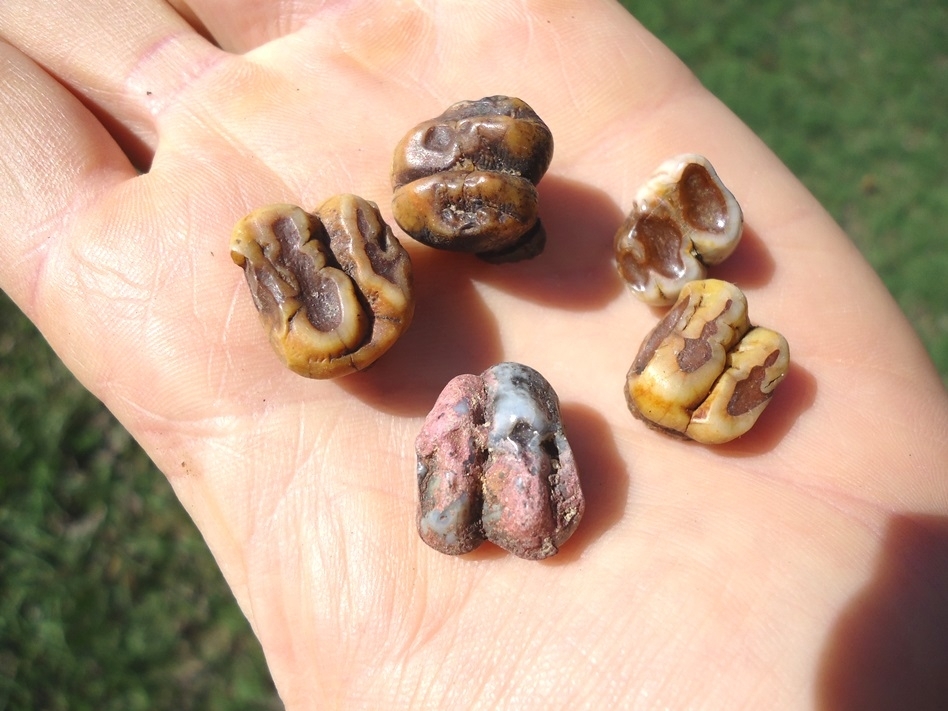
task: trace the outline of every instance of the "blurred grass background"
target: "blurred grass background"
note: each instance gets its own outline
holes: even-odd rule
[[[70,376],[34,329],[4,295],[0,299],[0,710],[280,709],[258,646],[198,534],[163,478],[109,413]],[[627,0],[623,3],[692,67],[701,80],[757,132],[824,203],[878,271],[918,331],[948,384],[948,170],[948,7],[944,0],[883,1],[665,0],[661,3]]]

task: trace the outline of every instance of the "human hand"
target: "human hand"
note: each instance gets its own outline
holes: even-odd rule
[[[839,616],[891,555],[927,530],[944,563],[946,491],[948,410],[943,390],[918,342],[874,274],[816,203],[764,147],[620,7],[607,2],[506,4],[373,2],[305,8],[289,3],[189,3],[224,52],[215,49],[163,3],[108,0],[81,12],[52,1],[0,6],[2,49],[3,260],[0,284],[37,324],[69,367],[121,419],[168,477],[207,540],[264,648],[275,682],[288,707],[511,706],[785,708],[847,692],[848,670],[832,655],[841,642]],[[333,193],[354,192],[377,202],[389,218],[391,149],[406,130],[458,100],[499,93],[521,96],[548,122],[557,144],[551,169],[540,185],[541,214],[549,234],[548,250],[534,261],[499,267],[403,241],[414,257],[419,302],[414,325],[372,370],[332,382],[310,382],[283,370],[270,350],[227,246],[231,225],[253,207],[282,200],[312,208]],[[644,428],[625,408],[621,385],[639,344],[659,315],[625,293],[611,265],[611,238],[638,185],[662,159],[685,150],[706,154],[743,206],[749,230],[735,255],[711,275],[733,280],[749,295],[751,318],[788,336],[794,366],[754,432],[716,450],[670,440]],[[487,547],[457,560],[425,548],[414,531],[414,435],[445,381],[460,372],[479,372],[500,359],[524,362],[542,372],[558,390],[587,495],[587,517],[557,558],[531,564]],[[924,569],[922,559],[907,569],[922,601],[933,601],[948,572]],[[946,623],[929,605],[902,613],[943,631]],[[905,634],[929,659],[941,649],[912,626]]]

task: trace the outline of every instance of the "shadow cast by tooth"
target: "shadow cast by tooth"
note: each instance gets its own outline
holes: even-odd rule
[[[603,192],[579,182],[548,175],[540,183],[540,218],[547,234],[546,246],[543,252],[533,259],[498,265],[488,264],[471,256],[465,258],[479,265],[473,276],[480,282],[486,283],[512,295],[549,307],[573,311],[595,310],[608,304],[622,293],[623,284],[615,269],[613,253],[613,237],[624,217],[617,205]]]
[[[428,412],[447,382],[461,373],[479,373],[503,359],[497,319],[477,292],[471,278],[471,264],[458,256],[429,249],[414,257],[416,305],[413,321],[397,343],[370,368],[340,379],[338,385],[349,393],[385,413],[403,416],[423,416]]]

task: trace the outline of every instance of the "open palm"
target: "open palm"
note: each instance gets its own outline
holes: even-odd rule
[[[3,246],[0,284],[34,320],[69,367],[115,413],[163,470],[200,528],[259,639],[287,708],[559,708],[785,708],[879,698],[874,679],[860,679],[860,654],[845,654],[847,605],[865,589],[893,548],[923,549],[904,574],[913,591],[904,642],[924,661],[907,669],[919,694],[935,694],[923,670],[948,663],[943,643],[916,627],[945,630],[947,612],[938,602],[946,554],[948,415],[945,394],[922,349],[880,282],[821,208],[755,137],[619,6],[605,0],[513,2],[272,2],[191,0],[176,11],[158,0],[88,2],[89,8],[51,0],[0,6],[0,210]],[[227,253],[230,228],[247,211],[272,202],[290,202],[312,209],[330,195],[350,191],[378,203],[389,222],[391,150],[406,130],[457,101],[495,94],[519,95],[550,125],[556,145],[551,171],[540,184],[541,214],[549,236],[546,252],[532,261],[495,266],[464,255],[439,253],[403,238],[413,257],[418,301],[414,323],[398,344],[370,370],[330,382],[309,381],[284,370],[270,349],[242,277]],[[706,154],[743,206],[748,229],[736,254],[711,275],[737,282],[749,296],[751,320],[782,332],[791,344],[792,369],[755,431],[715,449],[673,440],[645,428],[626,409],[621,385],[640,341],[661,315],[628,295],[611,265],[611,239],[640,182],[665,158],[683,151]],[[457,559],[427,549],[415,532],[414,436],[446,380],[504,360],[521,361],[539,370],[557,388],[587,497],[586,519],[558,556],[541,563],[524,562],[490,545]]]

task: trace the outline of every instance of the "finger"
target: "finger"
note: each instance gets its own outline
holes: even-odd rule
[[[0,260],[0,285],[32,318],[36,318],[35,298],[36,286],[49,253],[58,247],[62,237],[83,211],[118,183],[135,175],[135,170],[99,122],[76,98],[16,49],[0,42],[0,93],[5,99],[0,105],[0,222],[2,226],[4,259]]]
[[[318,10],[318,4],[304,4],[290,0],[279,0],[263,3],[252,0],[169,0],[173,8],[193,26],[217,43],[221,48],[229,52],[242,53],[296,31]]]
[[[12,2],[0,4],[0,36],[29,56],[83,99],[113,132],[134,159],[146,162],[157,143],[158,125],[164,112],[171,107],[192,82],[213,67],[222,53],[205,40],[166,3],[154,1],[135,3],[112,0],[88,4],[77,14],[75,4],[59,0],[40,0],[36,2]]]

